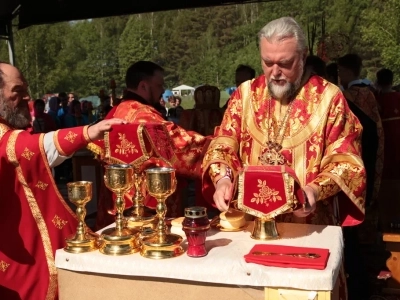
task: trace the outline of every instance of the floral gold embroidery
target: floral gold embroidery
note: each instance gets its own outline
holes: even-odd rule
[[[52,221],[56,228],[61,229],[68,223],[68,221],[62,220],[59,216],[55,215]]]
[[[22,154],[20,155],[23,157],[27,159],[28,160],[30,160],[34,154],[34,152],[30,151],[26,146]]]
[[[209,173],[211,177],[211,178],[215,178],[216,176],[220,175],[221,170],[220,167],[220,163],[214,163],[210,165],[210,168]]]
[[[78,135],[75,133],[71,131],[69,131],[67,135],[66,135],[64,139],[70,142],[70,143],[74,143],[75,140]]]
[[[119,140],[121,141],[120,145],[117,145],[117,149],[115,149],[115,153],[118,153],[122,155],[128,156],[128,154],[131,154],[138,153],[138,150],[136,149],[134,144],[127,139],[125,134],[121,133],[119,133]]]
[[[38,181],[37,185],[36,183],[36,187],[41,189],[44,190],[47,188],[48,184],[41,181]]]
[[[263,153],[259,158],[260,161],[262,165],[281,165],[285,164],[285,159],[283,155],[280,152],[273,148],[270,148]],[[281,145],[276,144],[279,146]]]
[[[314,184],[318,186],[319,191],[318,192],[318,199],[316,200],[321,200],[326,199],[336,194],[341,190],[339,186],[329,177],[324,176],[322,175],[323,176],[318,176],[313,182]]]
[[[283,197],[279,196],[279,191],[277,191],[267,186],[266,180],[262,180],[258,179],[258,183],[257,187],[259,187],[259,193],[253,193],[254,198],[251,199],[251,202],[255,202],[258,204],[264,204],[269,207],[269,203],[272,202],[281,201]]]
[[[11,129],[7,126],[3,124],[0,124],[0,138],[2,138],[6,132],[10,130]]]
[[[25,178],[21,167],[18,161],[16,153],[16,142],[19,134],[24,131],[20,130],[14,130],[10,135],[6,146],[7,158],[15,167],[18,181],[22,187],[26,198],[27,198],[32,215],[38,227],[44,250],[45,257],[49,273],[49,282],[45,299],[55,299],[57,292],[57,269],[55,265],[53,251],[50,237],[47,226],[43,217],[42,213],[31,189]],[[42,145],[43,143],[42,138],[44,135],[40,137]]]
[[[7,263],[2,260],[0,262],[0,270],[3,272],[5,272],[9,266],[10,264]]]

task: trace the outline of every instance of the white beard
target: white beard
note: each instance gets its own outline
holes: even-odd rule
[[[282,99],[290,97],[293,92],[294,86],[294,84],[287,82],[282,86],[274,84],[271,80],[268,84],[268,86],[271,96],[276,99]]]
[[[301,81],[302,77],[304,65],[302,61],[299,65],[299,73],[300,75],[293,84],[287,81],[286,77],[282,76],[278,78],[270,78],[269,82],[268,83],[268,88],[270,93],[273,98],[278,99],[287,99],[295,95],[296,92],[300,86]],[[284,80],[287,82],[282,86],[274,84],[272,80]]]

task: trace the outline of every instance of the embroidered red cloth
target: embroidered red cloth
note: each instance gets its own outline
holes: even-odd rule
[[[104,141],[105,147],[105,160],[110,163],[127,163],[137,168],[141,166],[143,162],[149,159],[151,155],[151,146],[149,141],[144,133],[145,131],[145,125],[140,123],[135,124],[119,125],[113,125],[113,130],[105,134]]]
[[[302,207],[305,202],[305,197],[294,170],[286,166],[274,166],[250,166],[244,167],[243,171],[239,174],[238,208],[247,213],[259,217],[268,218],[273,218],[280,214],[291,212]]]
[[[174,154],[173,150],[170,145],[172,144],[167,130],[163,124],[148,122],[137,122],[123,125],[114,125],[111,132],[105,134],[103,141],[94,142],[94,144],[101,146],[100,142],[104,142],[104,161],[108,163],[129,164],[133,166],[137,171],[141,172],[150,167],[171,167],[169,161],[173,160]],[[144,202],[146,206],[154,209],[158,202],[154,198],[147,194],[143,184],[143,194],[146,195]],[[132,197],[135,191],[134,189],[124,195],[126,208],[132,206]],[[109,213],[115,214],[115,206]]]
[[[91,150],[100,155],[102,160],[109,164],[115,163],[118,164],[130,164],[141,171],[152,166],[170,166],[169,161],[174,161],[174,149],[172,149],[169,135],[165,125],[156,123],[148,122],[146,123],[140,122],[123,125],[114,125],[112,131],[105,133],[104,139],[91,143]]]
[[[248,263],[255,263],[264,265],[269,266],[289,268],[312,269],[322,270],[326,268],[327,263],[329,256],[329,249],[317,248],[302,247],[298,247],[279,245],[275,245],[257,244],[252,248],[248,254],[244,255],[245,261]],[[320,255],[320,257],[316,258],[296,257],[292,256],[276,255],[259,255],[251,254],[258,251],[261,252],[280,253],[284,254],[303,253],[314,253]]]

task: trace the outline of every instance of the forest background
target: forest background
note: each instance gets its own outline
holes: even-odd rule
[[[23,72],[29,83],[30,92],[33,98],[40,98],[43,94],[63,91],[76,93],[81,97],[98,94],[100,89],[109,90],[110,79],[117,81],[117,95],[124,87],[124,78],[126,70],[131,63],[140,60],[152,60],[166,69],[166,88],[170,89],[181,84],[196,86],[203,84],[216,85],[222,90],[234,85],[234,71],[239,64],[247,64],[256,69],[258,75],[261,71],[257,33],[268,22],[281,16],[293,16],[301,25],[307,34],[310,53],[320,56],[328,63],[347,53],[357,53],[363,58],[364,66],[362,76],[374,81],[376,71],[383,66],[394,70],[396,83],[400,81],[400,0],[284,0],[276,2],[272,2],[159,12],[34,26],[21,30],[14,29],[16,64]],[[6,43],[0,43],[0,60],[8,61],[8,52]],[[192,104],[185,103],[186,108]]]

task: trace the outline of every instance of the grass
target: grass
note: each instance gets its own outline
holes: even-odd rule
[[[182,104],[181,104],[184,109],[189,109],[193,108],[195,104],[194,97],[192,96],[182,96]],[[229,94],[225,91],[221,91],[220,96],[220,107],[223,107],[228,99],[229,99]]]

